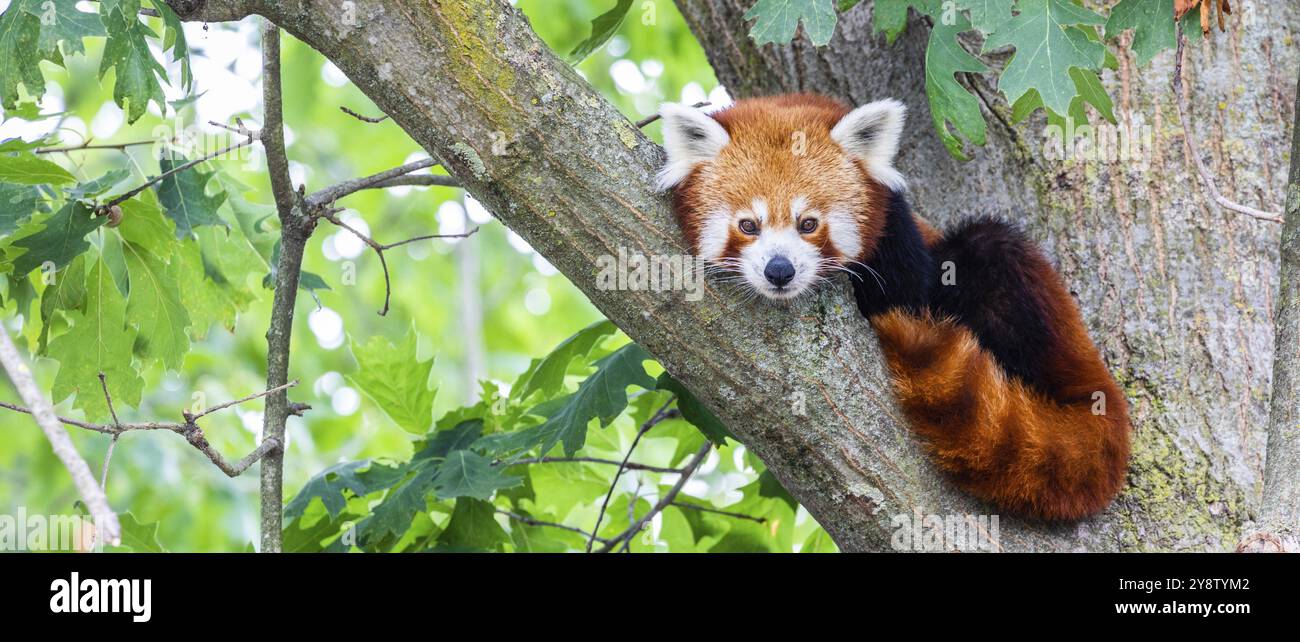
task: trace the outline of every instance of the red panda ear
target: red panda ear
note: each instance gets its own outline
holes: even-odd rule
[[[662,129],[668,161],[658,174],[658,187],[665,192],[684,180],[698,163],[712,161],[730,140],[726,131],[716,120],[697,109],[676,104],[666,103],[661,106]]]
[[[885,99],[861,106],[844,116],[831,132],[831,137],[849,154],[863,161],[873,178],[895,191],[900,191],[906,187],[905,179],[892,165],[897,152],[905,118],[906,107],[899,101],[892,99]]]

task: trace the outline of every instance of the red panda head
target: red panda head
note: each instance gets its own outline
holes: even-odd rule
[[[903,178],[893,166],[906,108],[895,100],[880,100],[852,110],[832,99],[807,94],[743,100],[711,116],[690,107],[665,103],[661,109],[667,162],[659,174],[660,189],[673,189],[677,217],[694,252],[712,265],[734,272],[758,293],[773,299],[791,299],[850,263],[869,260],[882,233],[889,192],[906,187]]]

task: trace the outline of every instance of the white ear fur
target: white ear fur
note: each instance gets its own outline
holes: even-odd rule
[[[661,191],[666,191],[677,185],[688,176],[696,164],[714,159],[730,139],[726,131],[716,120],[697,109],[677,104],[664,103],[659,112],[663,120],[662,129],[668,161],[658,174],[657,184]]]
[[[831,131],[831,137],[849,154],[863,161],[874,178],[893,190],[900,191],[906,188],[906,181],[893,165],[905,119],[906,107],[899,101],[892,99],[884,99],[858,107],[845,116]]]

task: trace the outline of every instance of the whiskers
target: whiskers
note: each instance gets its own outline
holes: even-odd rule
[[[842,259],[843,263],[854,264],[858,265],[870,274],[877,283],[882,295],[886,294],[885,287],[885,283],[883,277],[875,270],[868,265],[859,261],[847,259]],[[834,267],[847,272],[861,279],[860,275],[848,268],[838,262]]]

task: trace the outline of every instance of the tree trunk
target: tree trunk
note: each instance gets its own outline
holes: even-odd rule
[[[487,206],[588,295],[594,304],[710,406],[846,550],[888,550],[897,515],[985,515],[996,510],[954,490],[928,463],[893,404],[874,335],[857,312],[845,281],[789,306],[746,300],[711,286],[697,303],[679,293],[599,289],[596,257],[626,251],[668,256],[687,253],[666,201],[651,185],[663,153],[547,48],[507,0],[394,0],[350,14],[323,0],[210,0],[185,19],[228,20],[261,13],[327,56]],[[990,114],[990,143],[964,166],[948,156],[930,127],[921,72],[926,28],[915,23],[892,49],[870,35],[869,2],[845,14],[830,46],[753,47],[740,17],[748,0],[678,0],[723,82],[738,96],[805,89],[860,102],[892,94],[908,103],[913,116],[900,162],[920,213],[941,224],[973,211],[1003,213],[1023,223],[1057,260],[1132,407],[1136,436],[1129,488],[1104,515],[1075,524],[1052,525],[1001,517],[1000,550],[1229,549],[1259,503],[1271,372],[1273,285],[1276,279],[1278,228],[1208,205],[1187,160],[1169,91],[1172,53],[1140,72],[1121,50],[1121,74],[1105,74],[1122,123],[1142,117],[1155,138],[1146,172],[1124,162],[1047,162],[1037,126],[1006,127],[1007,109],[985,85],[978,90]],[[1256,24],[1247,29],[1233,21],[1231,30],[1189,53],[1194,127],[1228,196],[1273,208],[1281,200],[1290,103],[1280,79],[1295,77],[1296,51],[1280,43],[1300,10],[1289,3],[1255,3]]]

